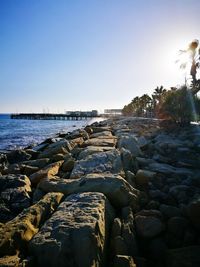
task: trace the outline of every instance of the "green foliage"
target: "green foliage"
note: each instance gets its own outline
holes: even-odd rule
[[[125,105],[122,111],[123,114],[126,115],[131,115],[139,117],[145,117],[149,115],[147,114],[151,111],[152,101],[151,97],[147,94],[145,94],[140,97],[136,97],[127,105]]]
[[[197,110],[199,106],[199,99],[195,96],[193,95],[191,90],[184,86],[182,88],[175,90],[170,90],[166,92],[163,96],[158,112],[159,118],[169,119],[174,121],[176,123],[181,125],[185,125],[197,119]]]
[[[200,79],[197,79],[196,75],[197,73],[197,69],[200,68],[200,49],[198,40],[193,40],[189,45],[186,50],[180,50],[180,56],[184,56],[183,58],[187,58],[185,56],[189,56],[187,61],[177,60],[177,63],[180,63],[180,68],[186,68],[189,64],[190,70],[190,74],[192,79],[191,90],[184,86],[179,89],[175,87],[171,87],[168,91],[161,86],[155,88],[153,93],[151,97],[146,94],[140,97],[135,97],[128,105],[124,106],[123,111],[122,111],[124,115],[140,116],[145,117],[155,117],[159,118],[168,119],[178,124],[183,125],[188,124],[192,121],[198,121],[200,112],[200,99],[196,95],[200,90]]]

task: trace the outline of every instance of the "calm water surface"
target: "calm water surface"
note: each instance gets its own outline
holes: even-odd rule
[[[0,150],[10,150],[25,147],[32,144],[37,144],[43,141],[47,138],[55,136],[56,133],[67,132],[71,131],[75,129],[84,127],[88,124],[90,124],[100,119],[99,118],[87,120],[77,121],[73,121],[39,120],[18,120],[10,119],[10,116],[5,114],[0,114]]]

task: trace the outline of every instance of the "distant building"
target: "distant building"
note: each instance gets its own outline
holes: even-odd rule
[[[83,116],[89,117],[93,117],[98,116],[98,112],[97,110],[94,110],[90,111],[66,111],[65,114],[71,116],[76,116],[76,117],[80,116],[81,118],[81,116],[85,117]]]
[[[115,116],[122,115],[122,109],[105,109],[104,112],[105,115],[110,116]]]

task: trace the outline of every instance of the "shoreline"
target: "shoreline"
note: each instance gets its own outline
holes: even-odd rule
[[[85,127],[47,139],[36,147],[11,152],[6,155],[0,157],[0,181],[3,186],[0,192],[2,197],[0,218],[1,222],[0,235],[0,264],[11,261],[15,262],[16,266],[23,264],[27,266],[64,266],[66,261],[73,261],[75,266],[91,266],[91,261],[97,266],[127,266],[131,267],[156,266],[181,266],[186,262],[192,266],[200,263],[200,242],[198,238],[200,221],[198,214],[200,210],[200,185],[199,181],[200,169],[200,133],[197,126],[192,125],[185,128],[163,128],[159,120],[123,117],[117,117],[88,125]],[[16,240],[16,232],[19,235]]]
[[[44,139],[55,137],[62,133],[65,133],[70,132],[76,129],[80,129],[94,122],[94,121],[98,121],[103,120],[98,118],[94,119],[90,119],[83,121],[84,120],[76,121],[69,121],[69,123],[66,121],[45,121],[43,125],[40,120],[33,120],[33,122],[34,128],[31,124],[32,121],[28,121],[28,124],[26,120],[16,120],[19,124],[19,128],[16,129],[16,125],[14,129],[12,129],[12,124],[15,125],[16,121],[9,118],[3,118],[1,123],[4,123],[4,120],[11,122],[11,126],[9,123],[8,127],[10,127],[10,131],[17,131],[17,137],[21,139],[17,144],[16,140],[12,145],[12,140],[16,139],[14,134],[13,137],[9,137],[3,141],[3,137],[1,138],[0,149],[0,153],[8,153],[12,151],[12,150],[21,149],[25,149],[34,145],[36,146],[37,145],[46,140]],[[53,127],[51,130],[51,124],[59,127],[61,129],[57,132],[53,132]],[[23,127],[23,122],[25,122],[26,124],[26,131],[24,134],[20,129],[20,127]],[[49,135],[45,136],[46,132],[43,138],[42,136],[45,130],[43,129],[47,127],[47,133],[49,130]],[[1,144],[9,142],[6,149],[4,145]],[[63,123],[63,128],[67,128],[69,129],[62,130],[62,125]],[[5,131],[4,127],[1,131]],[[40,136],[36,137],[38,133],[39,135]],[[28,129],[30,123],[30,127],[28,131]],[[30,139],[29,141],[27,140]]]

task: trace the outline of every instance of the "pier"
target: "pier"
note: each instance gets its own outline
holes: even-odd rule
[[[97,113],[82,112],[76,113],[78,112],[75,112],[71,113],[62,114],[46,113],[27,113],[11,114],[11,119],[31,120],[86,120],[91,118],[102,117],[102,115],[98,115]]]

